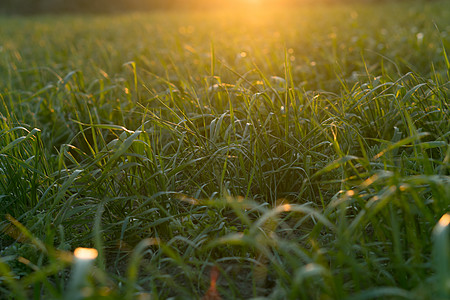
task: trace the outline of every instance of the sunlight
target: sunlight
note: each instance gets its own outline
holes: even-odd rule
[[[74,256],[79,259],[86,260],[91,260],[96,259],[98,255],[98,251],[96,249],[90,248],[76,248],[74,252]]]
[[[283,206],[282,204],[282,209],[286,212],[291,210],[291,208],[292,208],[290,204],[284,204]]]
[[[439,221],[439,225],[443,227],[449,226],[450,222],[450,214],[445,214]]]
[[[272,5],[275,4],[279,4],[279,2],[270,0],[238,0],[233,3],[241,4],[245,6],[256,8],[257,7],[265,7],[270,4]]]

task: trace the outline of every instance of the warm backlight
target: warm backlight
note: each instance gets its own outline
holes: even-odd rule
[[[237,0],[235,1],[229,1],[228,3],[232,5],[241,5],[264,6],[270,4],[274,4],[278,2],[275,0]]]
[[[450,214],[446,214],[440,219],[439,224],[440,226],[444,227],[449,226],[450,222]]]
[[[90,248],[76,248],[74,252],[74,256],[78,259],[88,260],[92,260],[98,257],[98,252],[96,249]]]

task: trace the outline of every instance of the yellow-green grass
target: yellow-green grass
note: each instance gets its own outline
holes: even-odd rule
[[[450,205],[449,37],[450,15],[444,0],[427,4],[419,3],[348,6],[310,6],[293,10],[197,12],[177,12],[92,16],[0,17],[0,202],[1,228],[0,293],[7,298],[58,299],[77,294],[96,299],[153,298],[199,298],[208,289],[210,268],[215,265],[220,269],[219,292],[225,299],[261,297],[272,299],[362,299],[389,298],[446,299],[449,295],[448,213]],[[77,268],[70,253],[77,247],[95,247],[100,253],[87,279],[82,280],[70,273]],[[72,291],[81,281],[86,287],[81,294]]]

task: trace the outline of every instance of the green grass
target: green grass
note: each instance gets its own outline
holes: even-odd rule
[[[73,287],[83,283],[82,296],[88,299],[131,299],[200,298],[209,287],[209,270],[216,265],[220,272],[218,289],[223,298],[316,299],[446,299],[450,294],[449,280],[450,136],[450,63],[450,13],[444,0],[425,5],[418,3],[357,6],[309,6],[292,10],[221,12],[173,12],[103,16],[78,16],[0,17],[0,210],[2,235],[0,239],[0,295],[7,299],[60,299],[78,294]],[[95,247],[100,254],[86,278],[80,280],[71,252],[77,247]]]

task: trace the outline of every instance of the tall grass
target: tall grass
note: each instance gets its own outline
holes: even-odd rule
[[[0,179],[1,229],[0,292],[7,298],[63,298],[72,293],[89,299],[180,298],[200,298],[208,288],[208,271],[215,266],[221,271],[217,289],[224,298],[319,299],[372,299],[379,298],[432,299],[448,297],[448,233],[450,136],[448,54],[449,10],[442,9],[444,1],[426,6],[387,5],[351,8],[343,6],[232,15],[221,12],[206,16],[195,13],[171,13],[142,15],[15,18],[1,18],[1,35],[7,37],[0,51],[1,101]],[[78,246],[96,248],[100,254],[84,280],[76,279],[70,266],[76,263],[71,253]],[[414,27],[408,23],[413,17],[417,22]]]

